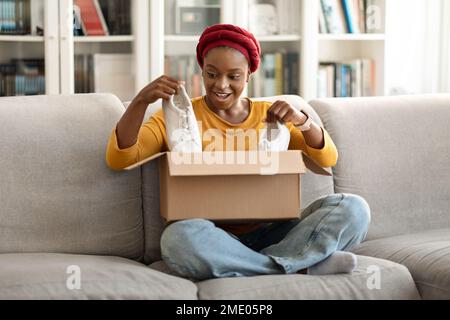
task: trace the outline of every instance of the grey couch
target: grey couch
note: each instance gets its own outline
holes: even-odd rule
[[[150,163],[132,172],[116,172],[106,167],[105,148],[110,132],[125,110],[123,105],[114,95],[88,94],[68,96],[0,97],[0,299],[309,299],[450,299],[450,293],[450,113],[450,95],[352,99],[331,99],[310,102],[317,122],[322,122],[336,143],[340,155],[338,165],[333,169],[334,177],[321,177],[308,173],[304,178],[302,197],[305,206],[319,196],[332,193],[353,193],[363,196],[371,206],[372,221],[367,241],[353,250],[358,256],[358,269],[350,275],[311,276],[303,275],[283,275],[209,280],[195,283],[172,274],[160,260],[159,240],[163,227],[159,214],[159,179],[156,163]],[[296,106],[310,108],[297,96],[282,96]],[[160,107],[156,104],[149,108],[148,115]]]

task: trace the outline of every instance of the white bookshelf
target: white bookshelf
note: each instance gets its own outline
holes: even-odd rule
[[[385,95],[387,91],[385,78],[386,74],[385,68],[386,52],[386,13],[389,8],[389,0],[376,0],[378,6],[381,14],[380,30],[376,33],[336,34],[327,34],[319,33],[318,27],[307,27],[302,31],[312,34],[311,38],[314,39],[309,43],[305,43],[304,53],[307,54],[308,47],[315,46],[316,55],[309,55],[309,58],[303,60],[303,84],[309,79],[314,79],[313,76],[318,74],[318,67],[320,62],[344,62],[356,59],[371,59],[375,61],[375,95]],[[317,0],[303,0],[305,12],[308,12],[312,16],[318,17],[318,10],[322,10]],[[311,81],[311,83],[303,87],[302,95],[308,99],[316,98],[317,92],[317,81]]]
[[[79,54],[112,53],[127,53],[133,55],[133,68],[132,72],[134,76],[134,95],[150,81],[150,15],[149,2],[145,0],[130,0],[131,8],[132,31],[130,35],[94,36],[73,36],[73,0],[32,0],[32,21],[37,16],[43,20],[44,36],[30,35],[0,35],[0,63],[6,63],[15,58],[33,58],[45,60],[45,80],[46,94],[70,94],[75,92],[74,83],[74,55]]]
[[[166,56],[189,55],[195,56],[195,50],[200,34],[190,35],[181,35],[175,34],[173,28],[168,28],[167,21],[164,21],[165,30],[158,36],[162,38],[161,42],[156,42],[154,47],[151,48],[151,52],[158,55],[162,60]],[[216,0],[221,7],[220,18],[220,23],[232,23],[243,27],[249,30],[249,14],[251,14],[249,6],[250,0]],[[300,31],[294,34],[272,35],[256,35],[260,42],[263,52],[275,52],[278,48],[283,47],[289,48],[289,50],[298,52],[300,51],[301,37]],[[163,20],[167,17],[172,20],[171,16],[175,16],[174,11],[175,0],[166,0],[162,1],[156,0],[152,0],[165,3],[158,9],[161,10],[158,15]],[[158,72],[154,73],[152,78],[155,78],[164,72],[164,68],[160,68],[160,64],[150,66],[152,70],[158,70]],[[152,12],[152,17],[156,16]],[[162,47],[160,43],[164,43]]]
[[[73,12],[72,14],[73,0],[60,0],[60,31],[61,35],[60,40],[61,49],[60,47],[61,70],[66,71],[61,73],[61,93],[74,93],[74,61],[73,57],[77,54],[92,54],[101,53],[110,54],[121,53],[132,54],[133,58],[133,70],[129,70],[134,76],[134,95],[144,86],[148,83],[150,74],[148,66],[150,57],[149,46],[149,11],[148,2],[144,0],[130,0],[131,6],[131,14],[132,26],[130,35],[92,36],[73,36],[72,30]]]
[[[259,36],[257,37],[258,41],[262,43],[273,42],[293,42],[300,41],[301,39],[301,35],[297,34],[293,34],[289,35],[269,35]]]
[[[82,36],[75,36],[74,38],[74,42],[92,42],[96,43],[109,42],[127,42],[132,43],[135,39],[136,38],[132,35],[117,35],[113,36],[88,36],[90,37]]]
[[[25,36],[7,35],[0,35],[0,42],[44,42],[44,37],[42,36],[31,36],[23,35]]]
[[[318,37],[320,41],[384,41],[385,39],[385,34],[319,34],[319,37]]]
[[[0,35],[1,64],[12,58],[45,58],[46,94],[74,93],[74,55],[79,54],[110,53],[131,53],[133,57],[133,71],[136,93],[151,81],[164,74],[165,56],[188,55],[195,56],[195,49],[200,34],[190,35],[179,35],[167,31],[167,22],[175,17],[174,8],[169,6],[175,0],[130,0],[132,5],[132,34],[122,36],[74,37],[72,33],[72,10],[73,0],[60,0],[57,7],[54,0],[32,0],[42,4],[44,13],[45,27],[45,36],[30,35],[22,36]],[[263,53],[282,50],[298,52],[300,57],[299,66],[299,94],[309,101],[317,96],[317,75],[320,62],[337,61],[347,61],[353,59],[370,58],[376,61],[376,95],[386,94],[385,68],[386,46],[386,21],[383,26],[383,32],[372,34],[319,34],[318,19],[320,7],[320,0],[298,0],[298,8],[297,31],[286,34],[266,35],[256,35],[261,44]],[[220,22],[237,24],[249,30],[251,10],[249,6],[251,0],[216,0],[220,7]],[[376,0],[383,2],[383,16],[396,16],[391,13],[387,15],[390,0]]]
[[[365,58],[375,59],[376,65],[376,95],[384,95],[386,91],[384,78],[385,74],[385,33],[369,34],[319,34],[318,16],[321,9],[319,0],[298,0],[300,4],[298,12],[299,32],[292,34],[270,35],[255,35],[261,44],[263,53],[268,52],[274,52],[281,49],[298,52],[300,56],[300,90],[299,94],[308,100],[313,99],[317,96],[317,75],[320,62],[333,61],[337,62]],[[175,0],[151,0],[152,4],[151,16],[154,24],[158,24],[158,33],[151,32],[154,34],[150,49],[152,57],[151,70],[151,79],[155,79],[164,73],[164,57],[176,55],[195,55],[195,48],[200,35],[179,35],[171,33],[166,34],[164,30],[165,24],[165,19],[170,19],[170,15],[174,16],[174,12],[169,12],[172,8],[168,2]],[[237,24],[247,29],[249,28],[249,4],[251,0],[221,0],[221,22]],[[389,0],[383,0],[383,16],[387,10]]]
[[[180,35],[164,35],[164,40],[167,42],[180,42],[178,43],[187,42],[198,42],[199,38],[199,36]]]

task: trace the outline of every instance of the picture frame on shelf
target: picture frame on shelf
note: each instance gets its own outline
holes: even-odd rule
[[[176,0],[175,11],[175,33],[179,35],[194,35],[201,34],[206,27],[219,23],[221,19],[221,6],[212,4],[206,5],[193,5],[189,2],[181,0]]]

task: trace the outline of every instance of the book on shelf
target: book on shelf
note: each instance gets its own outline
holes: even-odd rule
[[[361,33],[380,33],[384,32],[383,24],[384,25],[385,0],[320,0],[321,2],[319,13],[319,28],[321,33],[339,34],[346,33],[356,34]]]
[[[73,4],[73,35],[76,36],[83,36],[84,34],[82,28],[81,12],[79,7],[75,4]]]
[[[74,62],[75,86],[75,93],[88,93],[92,92],[101,93],[113,93],[122,101],[131,101],[135,94],[135,87],[133,60],[132,54],[76,54]]]
[[[32,16],[30,12],[31,8],[30,0],[2,0],[0,3],[0,34],[20,35],[24,35],[31,34],[32,30],[31,25],[31,18]],[[36,0],[33,5],[33,8],[36,7]],[[39,14],[41,12],[36,12]],[[43,29],[43,26],[40,27]]]
[[[341,0],[321,0],[321,7],[323,14],[325,18],[327,33],[338,34],[347,33],[347,28],[346,24],[345,17]]]
[[[366,0],[353,0],[358,3],[355,4],[355,5],[359,11],[359,14],[357,19],[359,24],[359,28],[361,33],[365,33],[367,32],[366,27]]]
[[[328,31],[325,17],[324,12],[324,11],[321,6],[321,8],[319,10],[319,33],[326,34],[324,33],[328,33]]]
[[[74,75],[75,89],[75,93],[90,93],[95,91],[93,77],[94,79],[93,56],[90,54],[76,54],[74,57]]]
[[[374,61],[369,59],[363,59],[361,63],[362,63],[362,92],[363,96],[374,96],[376,91],[376,72],[375,68],[376,66]]]
[[[359,14],[360,14],[359,7],[359,1],[357,0],[342,0],[342,4],[345,16],[345,18],[349,34],[350,33],[361,33],[359,26],[359,19],[360,21]]]
[[[278,52],[274,53],[267,53],[263,54],[260,69],[251,76],[248,87],[249,91],[249,96],[254,97],[260,97],[287,94],[299,94],[299,54],[296,52]]]
[[[272,96],[276,95],[276,88],[275,67],[276,61],[275,54],[273,53],[267,53],[263,55],[262,60],[262,69],[264,77],[263,81],[264,95],[267,96]]]
[[[189,96],[193,98],[201,96],[205,93],[202,80],[201,71],[200,67],[199,67],[195,57],[191,55],[178,55],[176,56],[165,56],[165,74],[176,79],[181,81],[185,81],[186,90]]]
[[[41,94],[45,94],[45,90],[44,59],[11,59],[11,63],[6,63],[0,64],[0,96],[34,95]]]
[[[371,96],[375,95],[376,88],[375,69],[375,61],[368,59],[356,59],[351,61],[339,62],[321,62],[319,68],[317,78],[317,95],[319,98],[334,97],[354,97]]]
[[[110,35],[131,35],[131,0],[99,0],[100,7],[107,25]]]
[[[79,9],[81,24],[81,28],[83,35],[90,36],[104,36],[109,35],[109,31],[101,9],[98,0],[74,0],[74,5],[76,6],[75,11],[76,13]]]

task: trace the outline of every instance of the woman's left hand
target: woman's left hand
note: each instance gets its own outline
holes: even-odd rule
[[[305,123],[307,119],[306,115],[285,101],[277,100],[279,101],[274,102],[267,112],[267,116],[264,122],[274,122],[279,121],[284,124],[284,123],[289,122],[293,123],[295,125],[301,125]]]

